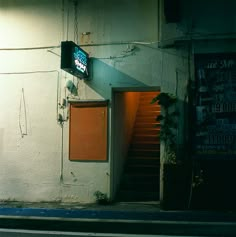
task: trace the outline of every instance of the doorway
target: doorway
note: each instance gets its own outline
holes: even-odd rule
[[[156,121],[156,117],[160,114],[160,107],[157,103],[151,104],[152,99],[161,91],[157,88],[150,90],[133,90],[121,91],[119,90],[113,91],[112,134],[112,144],[113,150],[111,166],[112,164],[113,184],[115,199],[118,201],[155,201],[159,200],[160,168],[160,143],[158,133],[159,135],[160,129],[159,122]]]

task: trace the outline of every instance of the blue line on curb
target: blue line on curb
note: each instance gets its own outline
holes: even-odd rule
[[[170,212],[172,211],[164,212],[144,212],[134,211],[136,212],[128,211],[122,211],[100,210],[76,210],[58,209],[36,208],[18,208],[0,207],[0,216],[19,216],[30,217],[28,216],[45,217],[73,218],[90,219],[111,219],[134,220],[154,220],[177,221],[206,221],[210,222],[217,221],[229,222],[227,221],[236,222],[236,213],[230,213],[224,212],[220,213],[210,212],[178,211]]]

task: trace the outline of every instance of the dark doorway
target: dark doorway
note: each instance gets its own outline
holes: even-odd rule
[[[160,143],[158,133],[159,135],[160,129],[159,122],[156,121],[156,116],[160,114],[160,106],[156,104],[151,104],[152,99],[159,93],[159,91],[119,92],[114,93],[115,102],[114,103],[115,110],[114,117],[114,134],[115,138],[113,139],[114,157],[113,169],[117,187],[116,200],[121,201],[155,201],[159,200],[160,168]]]

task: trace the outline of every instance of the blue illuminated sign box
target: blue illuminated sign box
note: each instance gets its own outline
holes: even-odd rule
[[[64,41],[62,42],[61,43],[61,69],[66,71],[74,76],[81,78],[81,79],[90,77],[89,76],[89,72],[88,68],[89,64],[89,55],[77,45],[74,42],[70,41]]]

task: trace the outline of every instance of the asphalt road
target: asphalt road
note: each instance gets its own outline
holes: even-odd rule
[[[74,236],[119,237],[130,237],[137,236],[141,237],[156,236],[212,236],[217,237],[236,236],[236,213],[232,212],[209,212],[179,211],[139,212],[120,210],[122,211],[90,210],[74,210],[31,208],[1,208],[0,215],[0,237],[29,237],[59,236],[61,237]]]
[[[3,237],[69,237],[73,236],[82,237],[178,237],[180,236],[159,235],[152,235],[126,234],[98,233],[91,233],[71,232],[51,231],[39,231],[11,229],[0,229],[0,236]],[[187,237],[194,237],[192,236],[184,236]]]
[[[57,236],[63,237],[78,236],[115,237],[130,237],[137,236],[141,237],[167,236],[205,236],[224,237],[229,236],[236,237],[236,222],[202,222],[180,221],[146,221],[100,220],[79,220],[43,219],[34,219],[30,218],[26,219],[18,218],[14,219],[10,219],[0,219],[0,237],[41,237],[48,236],[52,237]]]

